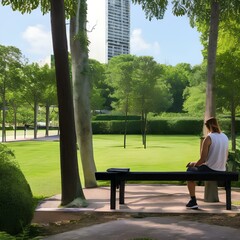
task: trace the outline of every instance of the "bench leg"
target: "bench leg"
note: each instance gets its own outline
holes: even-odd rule
[[[231,181],[226,181],[225,189],[226,191],[226,208],[227,210],[231,210]]]
[[[120,181],[119,196],[119,204],[125,204],[125,181],[123,180],[124,181]]]
[[[116,183],[116,179],[112,179],[111,181],[111,185],[110,200],[110,209],[116,209],[116,189],[117,185]]]

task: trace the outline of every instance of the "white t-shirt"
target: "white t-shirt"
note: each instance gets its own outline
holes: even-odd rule
[[[228,137],[223,133],[209,133],[208,135],[211,139],[211,144],[209,149],[208,158],[205,164],[210,168],[217,171],[226,171],[226,165],[228,149]]]

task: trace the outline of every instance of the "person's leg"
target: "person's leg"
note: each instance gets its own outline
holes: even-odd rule
[[[195,197],[195,187],[196,185],[194,181],[189,181],[188,180],[187,185],[189,191],[190,197]]]
[[[187,185],[189,193],[191,199],[190,200],[186,205],[187,208],[198,209],[198,207],[195,194],[195,187],[196,185],[194,181],[187,181]],[[187,171],[191,171],[196,172],[198,171],[198,169],[194,167],[195,168],[188,168]]]

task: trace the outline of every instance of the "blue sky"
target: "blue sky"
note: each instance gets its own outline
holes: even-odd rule
[[[202,53],[201,55],[202,46],[199,39],[200,35],[196,30],[190,27],[188,17],[178,17],[172,16],[171,11],[167,11],[163,20],[154,20],[150,21],[146,20],[145,15],[140,6],[136,5],[131,5],[131,53],[140,56],[144,55],[153,56],[158,63],[173,65],[184,62],[193,65],[200,64],[202,61]],[[50,20],[50,16],[48,15],[43,16],[37,9],[30,14],[22,14],[18,12],[13,12],[10,7],[0,6],[0,45],[12,45],[18,47],[29,61],[44,63],[49,59],[50,54],[52,54],[52,46]]]

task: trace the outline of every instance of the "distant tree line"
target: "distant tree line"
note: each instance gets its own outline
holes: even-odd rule
[[[139,115],[146,119],[148,113],[160,114],[164,112],[187,113],[191,116],[203,116],[205,103],[206,75],[206,64],[192,66],[186,63],[181,63],[174,66],[157,63],[151,56],[140,57],[130,55],[120,55],[112,58],[107,65],[92,59],[89,60],[89,76],[91,84],[91,109],[93,114],[106,110],[121,113],[124,115],[132,114]],[[0,66],[1,70],[0,77],[0,96],[2,128],[7,124],[15,127],[14,129],[25,124],[32,125],[37,132],[38,122],[45,122],[47,129],[51,121],[56,127],[58,124],[58,114],[56,90],[55,69],[47,65],[41,66],[36,63],[29,63],[22,55],[20,50],[15,47],[4,46],[0,45]],[[220,113],[227,113],[236,112],[240,101],[238,92],[240,88],[239,71],[238,65],[240,61],[239,55],[231,49],[228,51],[222,51],[222,45],[226,40],[223,36],[220,42],[219,53],[217,59],[219,63],[217,70],[217,80],[218,84],[217,93],[217,111]],[[232,54],[234,54],[234,61],[232,61]]]

